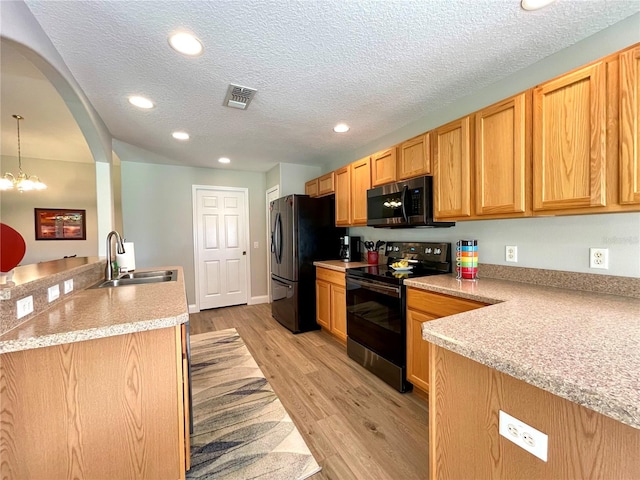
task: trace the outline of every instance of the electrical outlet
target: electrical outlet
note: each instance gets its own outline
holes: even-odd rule
[[[24,298],[17,301],[16,306],[17,320],[33,312],[34,307],[33,306],[33,296],[29,296]]]
[[[48,302],[51,302],[57,299],[60,295],[60,291],[59,284],[56,284],[48,288]]]
[[[590,256],[590,262],[589,266],[593,269],[608,269],[609,265],[608,258],[608,249],[604,248],[589,248]]]
[[[499,434],[525,450],[546,462],[548,453],[548,436],[534,428],[500,410],[499,413]]]
[[[505,249],[505,258],[506,262],[510,262],[517,263],[517,246],[506,246]]]
[[[67,294],[73,291],[73,278],[64,281],[64,293]]]

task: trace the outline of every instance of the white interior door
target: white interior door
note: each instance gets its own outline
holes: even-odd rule
[[[279,185],[277,185],[267,190],[266,195],[266,210],[267,242],[266,244],[268,249],[267,254],[267,279],[269,302],[272,303],[271,280],[271,255],[270,251],[271,247],[270,215],[270,202],[280,197],[279,190]]]
[[[248,241],[247,222],[247,190],[215,187],[194,187],[194,206],[196,261],[196,290],[198,294],[198,304],[200,310],[247,303],[247,245]]]

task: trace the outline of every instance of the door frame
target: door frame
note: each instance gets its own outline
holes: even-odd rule
[[[193,247],[194,270],[195,274],[194,282],[195,290],[195,313],[200,312],[199,266],[198,249],[198,234],[197,227],[198,223],[197,214],[197,196],[196,192],[199,190],[216,191],[230,191],[243,193],[244,197],[244,210],[243,214],[245,218],[244,226],[246,234],[244,239],[247,259],[246,264],[246,282],[245,286],[247,294],[247,304],[251,304],[252,293],[251,292],[251,256],[250,241],[251,235],[250,231],[249,210],[249,201],[248,188],[242,187],[210,186],[212,185],[192,185],[192,213]]]
[[[279,197],[279,192],[280,188],[279,184],[266,190],[265,196],[266,208],[266,233],[267,241],[266,239],[267,253],[267,293],[268,303],[272,303],[271,280],[271,241],[270,218],[270,206],[269,195],[275,192],[278,192],[278,199]]]

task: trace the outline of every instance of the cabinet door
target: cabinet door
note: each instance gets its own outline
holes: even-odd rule
[[[399,148],[398,173],[398,179],[402,180],[423,175],[431,174],[431,156],[430,133],[427,133],[413,138],[402,143]]]
[[[350,166],[347,165],[335,171],[335,208],[336,226],[349,226],[351,223],[351,173]]]
[[[429,392],[429,342],[423,340],[422,336],[421,323],[436,319],[437,317],[409,309],[407,311],[407,380],[417,387],[426,392]]]
[[[620,204],[640,204],[640,157],[638,153],[640,145],[640,47],[622,53],[620,57],[620,169]]]
[[[471,213],[471,132],[470,116],[468,116],[436,129],[434,135],[433,157],[434,161],[434,216],[438,219],[453,219],[469,217]]]
[[[605,198],[606,112],[605,106],[606,90],[604,63],[599,62],[536,87],[533,94],[533,210],[547,210],[602,206],[606,204]]]
[[[334,172],[330,172],[318,178],[318,194],[319,196],[331,194],[335,192],[334,181]]]
[[[367,219],[367,190],[371,188],[371,169],[370,158],[367,157],[351,164],[351,190],[352,194],[351,199],[352,208],[351,221],[352,226],[366,225]]]
[[[330,289],[331,285],[327,282],[320,280],[316,280],[316,320],[319,326],[331,331],[331,296]]]
[[[336,285],[331,285],[331,305],[332,333],[345,342],[347,338],[346,315],[346,291],[345,287]]]
[[[379,152],[378,152],[371,157],[371,172],[372,180],[371,185],[374,187],[390,183],[396,181],[396,174],[397,168],[396,164],[397,160],[397,148],[395,147]]]
[[[476,145],[475,154],[475,215],[524,213],[526,198],[526,169],[529,156],[527,136],[527,128],[528,122],[526,114],[529,110],[530,94],[524,93],[477,112],[475,116],[476,127],[475,132]]]
[[[305,183],[305,194],[310,196],[313,197],[317,197],[318,195],[318,179],[316,178]]]

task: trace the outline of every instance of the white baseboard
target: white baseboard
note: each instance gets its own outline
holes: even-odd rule
[[[250,305],[266,303],[269,303],[269,296],[267,295],[263,295],[261,296],[255,296],[250,298],[247,304]]]
[[[191,304],[189,305],[188,306],[188,313],[199,313],[200,310],[199,310],[195,304]]]

